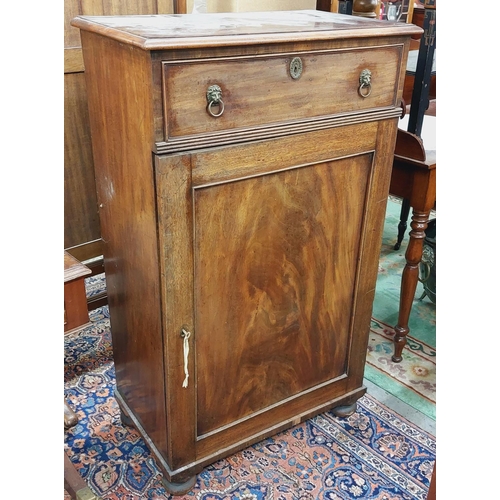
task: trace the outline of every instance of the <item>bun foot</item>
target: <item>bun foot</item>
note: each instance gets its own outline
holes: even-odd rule
[[[181,483],[177,483],[171,482],[167,480],[163,477],[161,479],[163,485],[167,491],[169,493],[173,495],[183,495],[189,491],[195,486],[197,477],[196,475],[191,477],[186,481]]]
[[[130,427],[134,427],[134,425],[132,420],[120,407],[120,417],[122,425]]]
[[[68,429],[75,426],[78,422],[78,417],[76,414],[66,401],[65,399],[64,401],[64,426],[67,430]]]
[[[351,415],[356,411],[357,407],[357,402],[354,402],[354,403],[350,405],[340,406],[336,407],[331,410],[334,415],[338,417],[343,418],[347,417]]]

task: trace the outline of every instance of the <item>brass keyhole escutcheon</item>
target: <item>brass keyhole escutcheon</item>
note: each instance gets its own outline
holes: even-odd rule
[[[303,68],[303,64],[301,58],[299,57],[294,57],[291,61],[289,66],[290,76],[294,79],[299,79],[302,73]]]

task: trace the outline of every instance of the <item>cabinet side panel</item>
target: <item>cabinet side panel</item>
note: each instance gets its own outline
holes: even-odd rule
[[[156,210],[151,148],[152,140],[151,67],[148,53],[87,32],[81,32],[89,100],[89,109],[101,226],[117,385],[118,391],[134,415],[160,451],[166,455],[166,425],[164,372],[162,355],[163,347],[160,310],[161,306],[160,296]]]

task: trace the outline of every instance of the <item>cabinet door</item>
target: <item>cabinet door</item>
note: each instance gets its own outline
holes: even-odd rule
[[[381,130],[394,135],[395,120],[348,126],[241,145],[157,158],[156,165],[161,246],[165,295],[164,304],[167,365],[169,369],[167,381],[174,405],[183,405],[197,457],[205,456],[249,438],[276,431],[276,426],[293,423],[330,406],[331,402],[361,387],[390,170],[390,143],[376,144]],[[188,358],[189,386],[182,389],[184,344],[179,332],[183,326],[192,333]]]

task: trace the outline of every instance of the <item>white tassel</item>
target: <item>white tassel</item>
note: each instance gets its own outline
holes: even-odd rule
[[[184,337],[183,347],[184,355],[184,368],[185,378],[182,385],[183,389],[188,387],[188,380],[189,376],[188,367],[189,343],[188,340],[191,334],[190,332],[183,329],[182,330]]]

